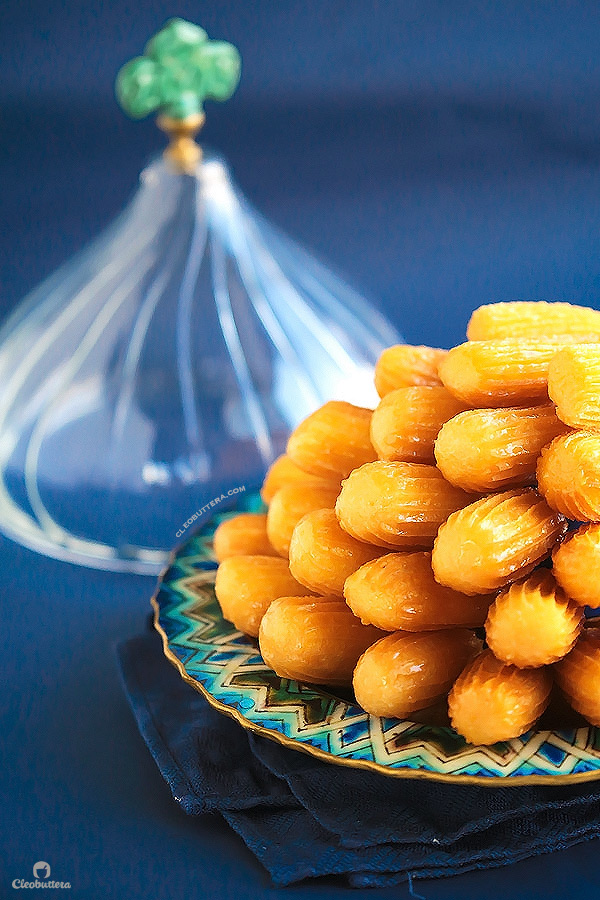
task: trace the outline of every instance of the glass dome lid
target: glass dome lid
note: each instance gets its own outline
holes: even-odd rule
[[[194,516],[202,517],[202,508],[258,483],[269,463],[284,450],[289,431],[305,416],[328,399],[345,399],[360,405],[373,405],[372,368],[382,348],[400,340],[393,328],[356,293],[261,217],[238,191],[221,157],[201,154],[189,133],[198,127],[198,113],[166,124],[172,139],[165,158],[153,161],[141,174],[139,188],[119,218],[85,250],[51,276],[26,298],[0,331],[0,530],[23,544],[54,557],[115,571],[158,572]]]

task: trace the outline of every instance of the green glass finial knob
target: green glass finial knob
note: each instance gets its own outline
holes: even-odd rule
[[[132,59],[121,68],[116,78],[116,92],[118,101],[127,114],[134,118],[142,118],[154,112],[159,112],[159,126],[170,134],[172,141],[165,154],[181,169],[187,171],[200,157],[201,151],[192,139],[204,121],[203,102],[208,99],[225,101],[233,94],[239,82],[241,63],[238,51],[232,44],[221,41],[210,41],[204,29],[183,19],[173,18],[146,45],[143,56]]]

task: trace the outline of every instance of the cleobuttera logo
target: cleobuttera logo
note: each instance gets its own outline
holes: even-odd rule
[[[34,878],[39,879],[48,879],[51,873],[51,869],[48,863],[43,861],[39,861],[34,864],[33,868],[33,872]]]
[[[51,872],[51,867],[49,863],[45,861],[38,861],[33,866],[33,881],[29,881],[21,878],[15,878],[12,882],[12,889],[17,890],[28,889],[32,890],[45,889],[71,889],[71,883],[67,881],[50,880]]]

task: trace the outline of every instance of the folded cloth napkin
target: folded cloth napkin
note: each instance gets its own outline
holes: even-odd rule
[[[319,875],[344,875],[354,887],[394,885],[415,878],[450,876],[473,869],[504,865],[540,853],[547,853],[598,836],[600,823],[600,785],[594,782],[551,787],[537,786],[494,788],[419,780],[390,778],[378,773],[327,763],[255,735],[213,708],[184,680],[164,656],[158,634],[148,633],[120,645],[118,650],[124,686],[141,733],[177,802],[191,815],[218,811],[268,870],[275,884],[285,885]]]

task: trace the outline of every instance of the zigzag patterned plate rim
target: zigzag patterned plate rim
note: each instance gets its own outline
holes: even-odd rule
[[[185,543],[173,551],[151,599],[155,627],[161,637],[165,655],[188,684],[201,693],[212,706],[252,732],[331,763],[367,769],[395,778],[420,778],[454,783],[504,787],[532,784],[561,785],[600,779],[600,729],[588,727],[558,731],[531,731],[522,738],[488,747],[471,747],[450,728],[371,716],[352,702],[315,687],[281,679],[261,660],[256,642],[234,629],[220,614],[213,587],[216,563],[212,554],[212,535],[219,522],[239,511],[260,511],[260,496],[251,493],[239,499],[233,510],[216,515]]]

